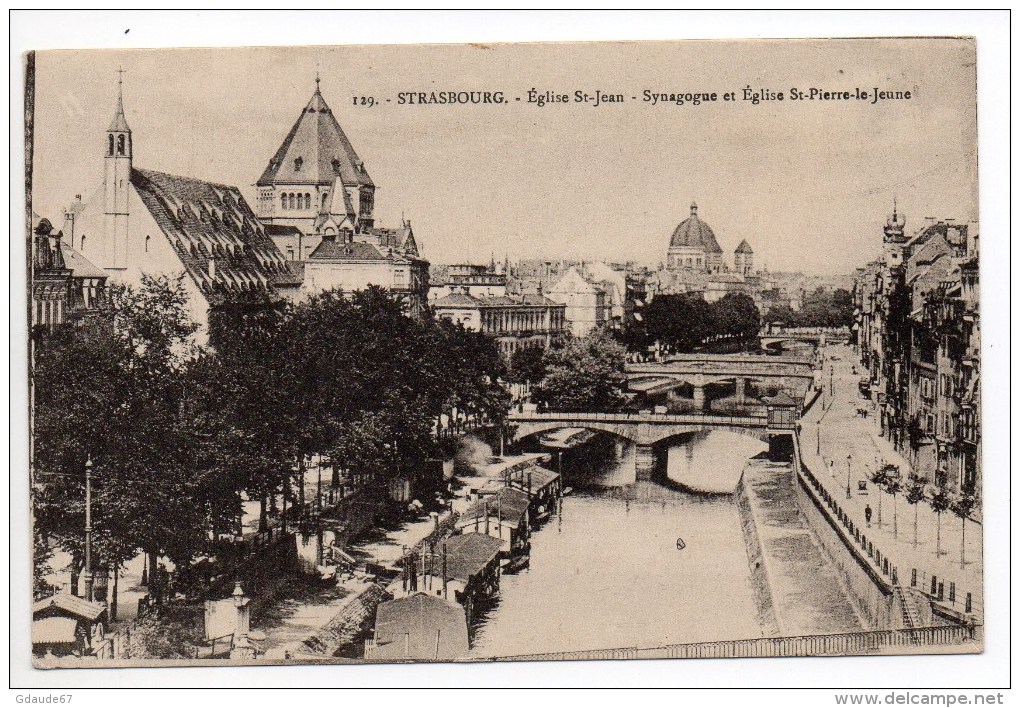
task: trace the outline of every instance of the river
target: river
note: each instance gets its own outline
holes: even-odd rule
[[[634,482],[633,449],[602,438],[563,454],[562,466],[566,485],[574,489],[555,514],[533,533],[530,566],[515,574],[504,574],[495,605],[475,619],[471,657],[484,657],[620,647],[649,647],[667,644],[762,636],[753,596],[746,549],[732,491],[747,460],[767,448],[765,443],[735,433],[716,431],[694,436],[670,448],[667,466],[668,478],[687,487],[728,492],[714,495],[691,493],[674,483]],[[677,550],[677,539],[682,537],[687,548]]]

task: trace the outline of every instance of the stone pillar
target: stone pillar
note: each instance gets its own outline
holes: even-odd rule
[[[694,404],[697,410],[701,411],[705,410],[706,401],[704,384],[693,384],[693,398]]]
[[[636,481],[648,481],[652,480],[656,463],[656,458],[654,449],[652,445],[647,445],[637,444],[635,451],[635,459]]]
[[[742,377],[736,377],[736,389],[735,394],[737,404],[744,404],[746,399],[746,378]]]
[[[235,660],[255,659],[257,653],[255,648],[250,642],[248,636],[250,629],[250,599],[244,596],[240,582],[237,582],[232,595],[237,614],[234,636],[230,652],[230,659]]]

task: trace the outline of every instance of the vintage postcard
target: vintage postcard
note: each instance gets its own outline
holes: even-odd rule
[[[923,38],[43,51],[24,56],[29,276],[33,663],[36,668],[181,665],[824,656],[982,652],[984,638],[981,377],[975,39]]]

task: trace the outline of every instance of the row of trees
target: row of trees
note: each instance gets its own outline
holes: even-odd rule
[[[334,462],[333,483],[342,468],[380,479],[398,473],[414,475],[424,460],[436,454],[432,429],[440,415],[454,408],[494,419],[504,416],[510,399],[498,380],[505,370],[493,341],[445,322],[404,317],[401,303],[377,288],[347,296],[328,291],[299,304],[222,310],[209,326],[214,348],[197,348],[189,343],[194,330],[181,280],[148,279],[141,288],[113,290],[108,322],[90,329],[62,329],[39,340],[35,371],[34,472],[34,510],[39,540],[53,541],[73,555],[72,585],[83,566],[85,461],[91,460],[93,481],[93,556],[97,567],[116,567],[143,550],[150,556],[150,568],[161,555],[180,566],[204,551],[211,535],[239,532],[242,496],[261,502],[260,523],[263,527],[278,494],[290,495],[295,476],[303,497],[303,462],[309,455],[326,455]]]
[[[626,335],[627,345],[641,349],[658,341],[676,351],[687,352],[712,339],[727,338],[743,345],[753,343],[760,330],[760,314],[752,298],[742,293],[729,293],[717,301],[710,303],[698,296],[684,294],[656,296],[643,311],[642,320],[633,324]]]
[[[851,327],[854,321],[854,306],[852,293],[844,289],[827,290],[818,287],[815,291],[805,294],[801,308],[795,311],[786,304],[771,305],[767,310],[765,318],[768,323],[780,324],[787,327]]]
[[[918,518],[919,504],[926,500],[937,516],[936,543],[936,556],[941,555],[941,516],[947,511],[951,511],[961,519],[961,544],[960,563],[963,568],[966,562],[966,522],[976,505],[975,489],[971,486],[965,487],[956,494],[950,494],[943,486],[936,486],[929,496],[930,480],[925,476],[912,472],[906,481],[902,480],[898,466],[886,463],[871,475],[871,481],[877,488],[893,497],[893,526],[894,536],[898,535],[898,517],[896,503],[897,495],[903,493],[908,504],[914,506],[913,535],[914,546],[918,544]],[[878,498],[878,523],[881,524],[881,493]]]

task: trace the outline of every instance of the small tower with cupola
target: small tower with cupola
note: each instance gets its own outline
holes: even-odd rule
[[[905,230],[906,216],[898,211],[896,201],[894,197],[894,206],[892,214],[888,216],[883,235],[885,261],[888,268],[900,267],[903,263],[903,248],[906,241]]]

